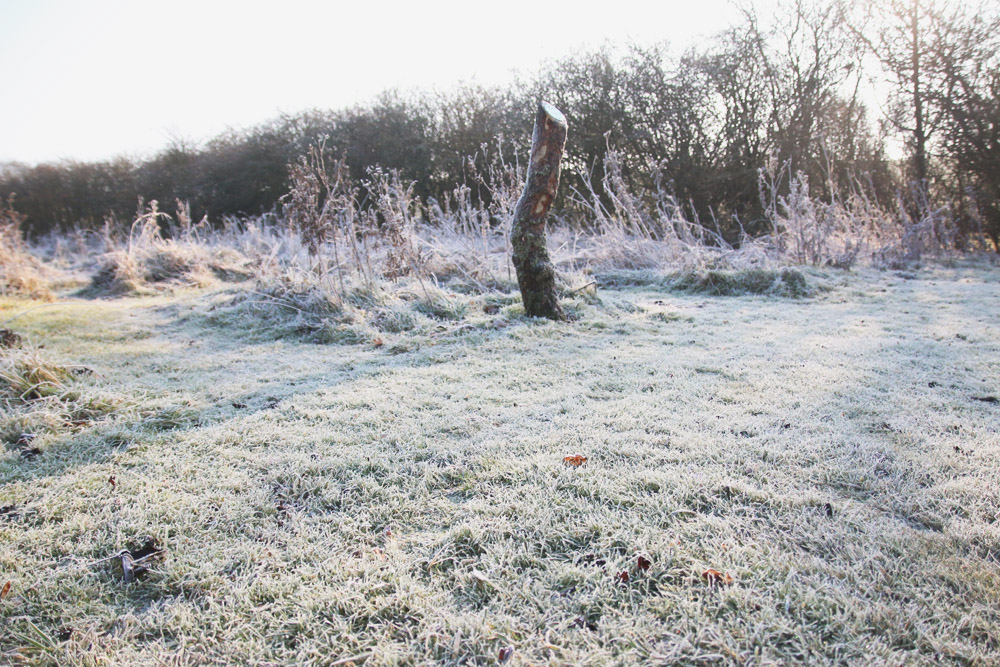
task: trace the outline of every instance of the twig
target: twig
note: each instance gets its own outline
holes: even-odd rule
[[[572,289],[567,291],[568,294],[572,294],[577,292],[582,291],[589,287],[593,286],[597,286],[597,281],[590,281],[582,286],[577,288]]]
[[[344,665],[356,661],[362,661],[366,660],[372,656],[374,652],[372,651],[367,652],[343,658],[332,663],[330,663],[331,667],[340,665]]]

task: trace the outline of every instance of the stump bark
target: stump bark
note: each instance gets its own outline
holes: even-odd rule
[[[566,119],[558,109],[544,101],[539,103],[534,124],[532,145],[524,190],[515,208],[511,234],[514,265],[525,311],[530,316],[561,320],[566,317],[558,302],[555,285],[555,270],[548,253],[546,243],[546,222],[549,209],[558,189],[561,159],[566,141],[567,127]]]

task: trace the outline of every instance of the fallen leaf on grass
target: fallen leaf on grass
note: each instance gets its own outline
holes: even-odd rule
[[[469,573],[469,577],[475,582],[477,586],[487,589],[497,590],[497,586],[488,578],[486,574],[477,570],[474,570]]]
[[[652,562],[648,559],[641,555],[639,555],[637,559],[637,565],[638,569],[642,571],[646,571],[650,569]]]
[[[563,459],[564,463],[568,464],[575,467],[579,467],[589,459],[579,454],[574,455],[566,456]]]
[[[12,583],[9,579],[0,590],[0,601],[4,600],[8,595],[12,587]]]
[[[619,584],[627,584],[630,580],[630,576],[628,572],[624,570],[617,573],[615,577]]]
[[[1000,399],[994,396],[990,395],[991,396],[973,396],[972,398],[977,401],[993,404],[1000,403]]]
[[[115,475],[111,475],[108,480],[108,481],[112,488],[115,488],[117,484],[116,477]]]
[[[704,580],[711,585],[728,585],[733,583],[733,578],[728,574],[726,574],[714,569],[707,569],[701,575]]]
[[[375,347],[380,347],[384,345],[384,341],[380,338],[376,338],[372,341],[372,345]]]
[[[22,337],[9,329],[4,328],[0,328],[0,349],[5,349],[19,347],[22,342]]]
[[[502,664],[506,662],[510,659],[513,654],[513,648],[508,646],[500,649],[498,653],[498,662]]]

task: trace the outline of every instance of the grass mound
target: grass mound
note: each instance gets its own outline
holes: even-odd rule
[[[380,346],[396,338],[418,339],[440,335],[445,332],[504,327],[510,318],[523,316],[519,295],[493,292],[482,294],[467,294],[411,279],[388,283],[378,282],[365,285],[343,285],[334,282],[332,277],[295,269],[286,269],[279,273],[259,277],[251,288],[235,287],[228,295],[228,300],[211,305],[207,314],[211,324],[241,331],[252,339],[296,338],[303,341],[322,344],[372,344]]]
[[[0,350],[0,397],[7,403],[23,403],[63,393],[66,389],[67,382],[72,379],[73,373],[71,369],[51,363],[43,358],[37,349],[29,346],[16,346]]]
[[[140,249],[120,250],[108,253],[92,280],[92,287],[97,291],[116,295],[145,294],[159,290],[180,287],[207,287],[221,280],[244,279],[249,277],[248,260],[235,250],[229,249],[213,250],[205,246],[160,239],[149,246]]]
[[[798,298],[810,296],[813,292],[802,272],[794,268],[786,268],[778,270],[764,269],[752,269],[736,271],[717,270],[697,271],[675,274],[670,277],[668,285],[675,290],[721,296],[762,295]]]
[[[696,270],[666,274],[643,270],[613,271],[599,273],[594,276],[602,286],[611,288],[634,287],[658,287],[677,291],[707,294],[713,296],[729,296],[762,295],[795,298],[808,297],[815,293],[815,287],[810,284],[803,272],[795,268],[786,267],[781,269],[707,270]]]
[[[126,242],[117,243],[108,238],[111,249],[104,257],[92,280],[92,291],[116,295],[145,294],[177,287],[204,287],[214,284],[221,279],[245,279],[251,276],[250,260],[235,248],[203,241],[189,224],[184,225],[176,238],[164,238],[161,232],[161,224],[170,224],[171,218],[159,210],[156,200],[149,202],[148,210],[139,214],[133,223]]]
[[[23,457],[38,453],[38,449],[32,446],[38,436],[44,433],[57,433],[87,425],[116,410],[120,401],[75,387],[77,379],[93,373],[87,367],[58,364],[46,358],[38,348],[29,344],[22,344],[19,339],[15,344],[0,349],[0,425],[0,440],[20,451]]]

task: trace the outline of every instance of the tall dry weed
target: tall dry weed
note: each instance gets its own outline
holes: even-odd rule
[[[49,289],[45,268],[28,250],[23,234],[22,227],[25,217],[14,209],[14,199],[12,195],[6,200],[0,199],[0,294],[14,294],[43,299],[51,299],[52,295]]]

